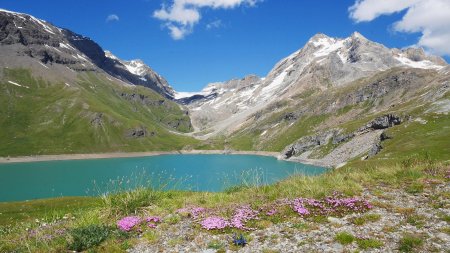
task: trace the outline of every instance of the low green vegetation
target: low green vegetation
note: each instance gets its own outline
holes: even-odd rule
[[[347,232],[341,232],[336,235],[335,240],[339,243],[343,245],[351,244],[352,243],[355,241],[355,237],[351,234]]]
[[[375,248],[379,248],[383,246],[384,245],[383,242],[380,241],[376,239],[359,239],[359,237],[356,241],[360,249],[366,250],[367,249]]]
[[[420,235],[404,234],[399,243],[399,250],[402,252],[414,252],[418,251],[423,244],[423,239]]]
[[[357,217],[353,219],[353,224],[358,225],[363,225],[369,222],[375,222],[380,220],[381,219],[381,215],[377,214],[369,214],[365,215],[362,216],[358,217]]]
[[[207,247],[210,249],[213,249],[218,250],[224,248],[224,244],[221,241],[217,240],[213,240],[209,242]]]
[[[86,227],[75,228],[69,233],[71,238],[68,247],[68,249],[80,252],[101,244],[105,240],[106,240],[111,232],[111,228],[105,226],[97,225],[90,225]]]

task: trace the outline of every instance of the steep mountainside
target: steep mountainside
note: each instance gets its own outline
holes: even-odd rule
[[[382,128],[365,127],[371,120],[384,120],[383,115],[393,115],[400,118],[405,134],[410,127],[415,128],[425,127],[428,118],[439,119],[436,127],[444,125],[448,121],[450,80],[449,67],[445,61],[439,57],[426,55],[422,49],[389,49],[380,44],[370,41],[357,32],[344,39],[332,38],[319,34],[310,39],[303,48],[279,62],[265,78],[251,76],[223,83],[210,84],[201,92],[195,96],[183,97],[178,94],[178,100],[188,105],[192,119],[198,138],[214,140],[225,143],[225,147],[231,149],[283,151],[281,157],[334,166],[360,156],[365,159],[372,149],[371,157],[382,150],[380,137],[385,129],[396,126],[390,124]],[[432,143],[442,138],[449,140],[448,130],[436,129],[434,140],[428,139]],[[437,152],[441,154],[450,151],[450,144],[444,144],[445,149]],[[410,143],[409,154],[416,144]],[[417,143],[417,149],[422,147]],[[389,139],[385,143],[394,141]]]
[[[65,71],[97,71],[102,70],[110,75],[128,83],[148,87],[169,98],[173,97],[173,90],[168,84],[166,80],[140,61],[127,62],[111,56],[109,52],[105,54],[102,48],[96,43],[90,39],[66,29],[62,29],[29,15],[2,10],[0,10],[0,40],[2,59],[1,66],[22,66],[24,62],[30,62],[30,58],[34,60],[44,68],[48,68],[54,65],[62,65],[66,67]],[[138,64],[140,66],[132,66]]]
[[[173,90],[162,77],[141,62],[126,62],[116,58],[107,57],[101,47],[91,40],[65,29],[61,29],[29,15],[10,12],[2,10],[0,14],[0,147],[0,156],[18,155],[126,151],[163,150],[181,149],[186,145],[196,143],[194,139],[180,135],[181,132],[190,132],[192,128],[187,111],[181,106],[171,100]]]

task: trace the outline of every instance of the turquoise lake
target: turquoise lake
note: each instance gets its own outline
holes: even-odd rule
[[[99,159],[14,163],[0,164],[0,202],[28,200],[64,196],[87,196],[98,195],[123,189],[130,189],[142,185],[150,185],[155,188],[165,190],[172,189],[196,191],[222,191],[232,186],[241,185],[257,185],[273,183],[295,174],[310,175],[317,175],[323,173],[328,169],[315,166],[278,160],[273,157],[250,155],[199,155],[165,155],[144,157]]]

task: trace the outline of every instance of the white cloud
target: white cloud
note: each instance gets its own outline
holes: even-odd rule
[[[357,22],[369,22],[382,15],[388,15],[402,11],[406,11],[401,20],[393,24],[394,31],[412,33],[420,32],[422,35],[416,45],[424,48],[434,53],[442,55],[450,55],[450,0],[357,0],[354,5],[349,8],[351,18]]]
[[[177,40],[182,39],[187,35],[193,32],[193,28],[201,19],[201,8],[224,9],[231,9],[242,5],[253,6],[258,2],[263,0],[172,0],[172,4],[170,6],[162,5],[161,9],[157,10],[153,13],[153,17],[166,22],[165,25],[168,28],[173,39]]]
[[[107,16],[106,21],[106,22],[119,21],[119,16],[115,14],[111,14]]]
[[[222,21],[219,19],[217,20],[216,20],[212,22],[207,24],[206,27],[207,30],[216,29],[222,27],[223,25]]]

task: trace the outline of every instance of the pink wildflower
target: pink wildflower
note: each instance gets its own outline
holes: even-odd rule
[[[227,221],[223,218],[215,216],[211,217],[209,217],[205,219],[200,223],[203,228],[208,230],[219,229],[223,229],[228,226],[229,226],[229,222]]]
[[[206,209],[202,207],[185,207],[187,208],[182,208],[177,210],[176,212],[179,213],[184,213],[188,214],[195,219],[202,215],[206,212]]]
[[[147,217],[146,220],[148,222],[152,222],[156,223],[161,222],[161,218],[156,216],[149,216],[151,217]]]
[[[141,223],[141,219],[139,217],[135,216],[129,216],[123,218],[117,222],[117,226],[118,226],[120,230],[128,232],[129,231],[134,227],[139,224]]]
[[[272,208],[272,209],[266,212],[267,217],[268,216],[272,216],[276,214],[277,212],[278,211],[274,208]]]
[[[231,226],[240,229],[249,229],[245,227],[245,223],[250,220],[259,218],[257,217],[259,213],[259,212],[254,210],[248,205],[247,205],[236,209],[230,223]]]
[[[148,224],[146,225],[150,228],[156,228],[157,225],[155,224],[161,222],[161,218],[156,216],[150,216],[145,219]]]

